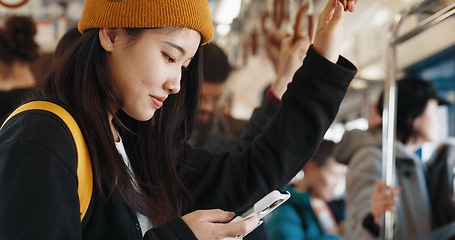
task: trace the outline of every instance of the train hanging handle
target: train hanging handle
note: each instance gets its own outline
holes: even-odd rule
[[[308,13],[309,8],[309,4],[304,4],[306,5],[301,6],[296,16],[295,24],[294,25],[294,29],[293,42],[297,41],[300,36],[302,35],[301,33],[302,25],[304,21],[305,15],[307,19],[308,31],[308,35],[311,43],[313,40],[313,33],[314,27],[313,18],[313,14]]]
[[[17,8],[22,6],[28,2],[28,0],[18,0],[17,2],[13,3],[5,2],[4,0],[0,0],[0,5],[1,5],[8,8]]]

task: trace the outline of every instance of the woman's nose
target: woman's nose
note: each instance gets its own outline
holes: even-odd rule
[[[166,81],[164,85],[164,89],[170,94],[176,94],[180,91],[181,85],[180,87],[181,74],[178,74],[178,76],[173,77],[167,81]]]

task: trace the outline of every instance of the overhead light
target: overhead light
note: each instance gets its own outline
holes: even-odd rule
[[[241,4],[241,0],[219,0],[218,5],[217,3],[213,18],[215,23],[224,24],[231,24],[234,18],[235,18],[239,15]]]
[[[376,64],[372,64],[368,66],[362,68],[359,73],[359,76],[364,79],[380,80],[385,78],[385,70],[382,64],[378,63]]]
[[[391,19],[391,14],[390,10],[386,9],[381,9],[375,13],[373,20],[375,25],[380,26],[384,25],[385,23]]]
[[[221,36],[225,36],[230,32],[231,28],[230,24],[217,24],[216,26],[216,30],[217,34]]]

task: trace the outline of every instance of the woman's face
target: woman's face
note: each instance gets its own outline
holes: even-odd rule
[[[423,113],[415,119],[413,125],[416,136],[422,143],[437,140],[439,133],[439,127],[442,123],[438,113],[438,101],[435,99],[430,99],[427,104]]]
[[[201,40],[201,36],[197,31],[186,28],[161,28],[145,30],[135,41],[130,41],[129,37],[125,31],[118,29],[104,29],[100,33],[100,40],[103,47],[108,53],[106,57],[109,73],[112,78],[119,95],[123,110],[131,117],[140,121],[145,121],[152,118],[156,110],[161,108],[169,94],[177,94],[180,90],[180,82],[182,74],[182,70],[187,67],[195,54]]]

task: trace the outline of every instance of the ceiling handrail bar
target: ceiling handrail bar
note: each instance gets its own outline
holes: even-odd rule
[[[422,32],[441,22],[442,21],[455,14],[455,2],[438,11],[429,17],[428,17],[420,22],[419,22],[418,26],[393,40],[392,44],[397,45],[402,43],[408,40]]]

